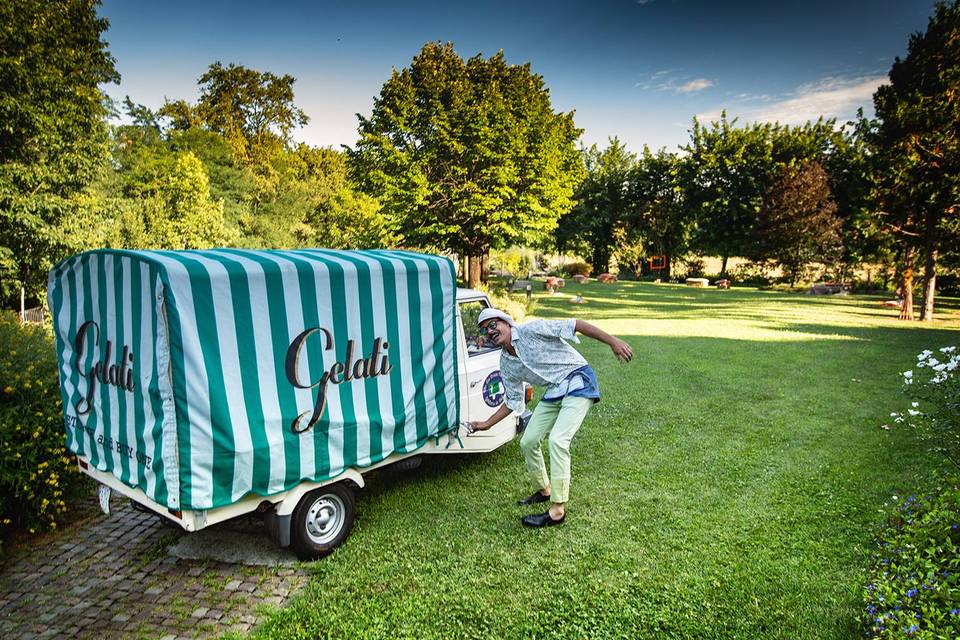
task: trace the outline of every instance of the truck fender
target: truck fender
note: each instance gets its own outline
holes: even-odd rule
[[[364,488],[364,481],[362,475],[354,469],[347,469],[343,473],[333,480],[322,482],[316,482],[306,481],[289,490],[281,501],[275,504],[275,515],[281,517],[288,516],[292,513],[303,496],[312,490],[339,482],[348,481],[353,483],[359,488]]]

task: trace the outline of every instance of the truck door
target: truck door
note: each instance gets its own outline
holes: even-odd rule
[[[504,401],[505,389],[500,377],[499,366],[501,349],[486,344],[477,327],[477,319],[481,310],[488,306],[486,299],[459,302],[465,344],[461,345],[466,351],[466,397],[463,406],[466,410],[466,419],[472,421],[483,421],[495,412]],[[516,428],[516,418],[512,414],[489,430],[475,433],[471,438],[494,439],[500,440],[513,438]]]

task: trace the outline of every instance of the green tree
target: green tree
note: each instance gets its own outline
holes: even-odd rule
[[[783,165],[764,196],[756,231],[757,258],[773,260],[782,267],[793,285],[802,277],[807,266],[814,261],[829,263],[840,257],[842,222],[836,214],[836,205],[832,199],[828,175],[816,161],[805,161],[794,166]]]
[[[642,157],[630,174],[631,197],[634,202],[634,215],[631,221],[636,236],[642,238],[645,254],[666,257],[662,276],[670,279],[673,260],[687,249],[696,222],[687,205],[686,189],[691,173],[691,164],[662,149],[655,153],[645,148]]]
[[[924,286],[921,320],[932,320],[938,260],[944,235],[960,209],[960,47],[960,1],[938,2],[925,32],[912,34],[909,41],[907,58],[896,59],[890,71],[890,84],[881,86],[874,95],[874,105],[879,124],[876,148],[881,157],[883,175],[880,179],[880,189],[886,204],[886,223],[900,238],[906,263],[905,272],[912,276],[913,258],[920,250],[925,257]],[[905,295],[912,298],[912,277]]]
[[[224,223],[222,202],[211,200],[208,177],[202,162],[190,151],[178,154],[173,171],[162,187],[159,194],[165,215],[158,216],[155,228],[155,238],[163,248],[187,249],[200,249],[229,244],[232,238]]]
[[[77,211],[79,197],[98,172],[107,155],[104,97],[97,85],[119,80],[102,35],[109,23],[95,14],[99,3],[89,0],[6,0],[0,4],[0,130],[0,295],[9,302],[22,285],[38,298],[45,285],[47,271],[57,259],[62,258],[71,239],[64,236],[62,222]]]
[[[355,189],[351,181],[346,153],[332,149],[309,147],[301,144],[295,151],[302,164],[299,175],[302,183],[307,185],[312,196],[310,206],[301,224],[297,228],[298,241],[304,245],[346,249],[383,248],[395,245],[397,241],[394,221],[381,212],[379,202],[374,198]]]
[[[610,260],[620,244],[624,243],[627,232],[626,226],[631,217],[633,202],[630,186],[631,171],[636,164],[636,156],[628,151],[618,138],[614,137],[609,140],[609,146],[602,151],[595,145],[581,151],[586,174],[585,178],[576,191],[576,204],[570,212],[561,217],[556,234],[558,248],[562,251],[570,246],[572,241],[581,243],[589,253],[593,273],[598,274],[608,272]]]
[[[774,167],[771,135],[772,125],[756,124],[742,128],[735,127],[736,119],[729,121],[724,111],[719,121],[704,127],[694,118],[690,142],[684,149],[689,155],[692,171],[688,180],[686,192],[689,205],[698,220],[697,247],[722,257],[721,273],[725,274],[729,257],[749,255],[752,251],[753,233],[762,199]]]
[[[874,173],[876,164],[874,154],[870,147],[871,123],[862,116],[862,109],[856,120],[836,132],[839,136],[831,152],[819,160],[829,176],[832,195],[837,207],[837,215],[842,221],[842,248],[840,279],[846,280],[856,266],[868,262],[889,264],[893,258],[888,234],[884,233],[877,219],[873,195]]]
[[[454,251],[469,258],[471,286],[479,281],[480,264],[491,248],[542,241],[554,229],[558,217],[571,208],[573,191],[580,178],[581,163],[574,144],[580,133],[573,123],[573,114],[554,113],[543,78],[531,72],[529,64],[509,65],[501,51],[488,59],[478,55],[464,62],[450,44],[427,43],[407,68],[393,72],[375,99],[371,117],[359,117],[359,141],[348,153],[361,190],[379,199],[386,214],[397,221],[406,244]]]
[[[281,76],[232,64],[225,67],[219,62],[214,62],[200,78],[201,94],[195,109],[195,117],[209,128],[223,135],[239,156],[253,161],[267,157],[277,144],[289,145],[292,130],[307,123],[309,118],[294,102],[293,86],[296,78],[288,74]],[[172,115],[189,114],[189,110],[176,103],[166,110]],[[185,115],[186,122],[190,122],[190,115]]]

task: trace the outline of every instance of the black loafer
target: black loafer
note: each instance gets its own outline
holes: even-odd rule
[[[550,496],[544,495],[538,491],[536,491],[530,496],[524,499],[518,501],[518,505],[522,506],[526,506],[546,502],[550,500]]]
[[[543,527],[563,524],[565,520],[565,515],[559,519],[555,519],[550,515],[549,510],[539,514],[529,515],[522,518],[522,524],[529,527]]]

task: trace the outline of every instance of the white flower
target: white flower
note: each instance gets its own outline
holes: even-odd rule
[[[893,495],[892,498],[894,500],[898,500],[898,496],[897,495]]]
[[[912,370],[908,370],[903,372],[902,371],[902,376],[906,379],[910,379],[914,376]]]
[[[929,350],[925,350],[918,354],[917,359],[921,360],[925,359],[930,356],[933,352]]]
[[[898,423],[902,423],[903,421],[904,420],[902,416],[898,416],[895,418],[895,422]]]
[[[920,404],[916,401],[915,401],[911,403],[911,405],[912,407],[917,408],[919,405]]]
[[[948,354],[953,353],[957,350],[957,346],[947,346],[949,347],[944,347],[940,349],[940,352]]]
[[[909,415],[913,417],[914,416],[920,415],[921,412],[913,409],[908,409],[908,411]]]
[[[947,363],[946,364],[946,370],[948,371],[952,371],[956,369],[960,363],[958,363],[958,359],[952,359]]]

